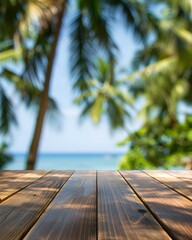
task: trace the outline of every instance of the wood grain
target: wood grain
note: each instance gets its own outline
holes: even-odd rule
[[[32,183],[46,174],[49,171],[45,171],[38,170],[34,171],[9,171],[4,174],[1,175],[0,180],[0,202],[4,201],[6,199]]]
[[[0,240],[16,240],[21,238],[32,226],[47,206],[55,195],[67,180],[70,175],[71,175],[71,171],[54,171],[49,173],[42,178],[27,187],[0,204]]]
[[[167,186],[181,194],[191,200],[192,200],[192,182],[190,183],[183,180],[165,172],[160,170],[159,171],[157,170],[153,171],[147,170],[148,171],[143,171],[146,173],[155,179],[156,179]]]
[[[64,239],[69,240],[79,240],[77,239],[89,240],[96,239],[96,171],[76,171],[64,186],[59,193],[52,202],[45,212],[34,226],[25,239],[38,240],[40,239],[45,240],[49,239],[52,240]]]
[[[0,181],[4,178],[11,177],[15,177],[16,175],[20,173],[24,173],[26,171],[24,170],[13,170],[15,171],[7,170],[0,170]]]
[[[181,170],[177,171],[175,170],[166,171],[168,172],[168,173],[179,178],[184,180],[185,181],[190,182],[188,183],[192,183],[192,171],[190,170]]]
[[[132,187],[145,204],[153,213],[159,221],[169,233],[172,238],[176,239],[187,240],[192,239],[192,202],[159,182],[153,179],[147,175],[143,172],[139,171],[133,171],[127,172],[122,170],[121,173]]]
[[[166,239],[170,239],[166,233],[156,221],[147,209],[134,193],[117,171],[99,171],[98,174],[98,239],[106,240],[115,239],[160,239],[158,240]]]

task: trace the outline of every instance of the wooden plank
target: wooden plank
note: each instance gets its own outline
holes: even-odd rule
[[[148,208],[152,211],[154,215],[167,231],[172,238],[177,239],[185,240],[192,239],[192,202],[159,182],[153,179],[147,175],[143,172],[139,171],[121,171],[121,173],[132,187]]]
[[[20,171],[22,170],[13,171],[5,170],[0,170],[0,184],[1,186],[4,182],[13,180],[14,179],[22,176],[25,172],[24,170]]]
[[[38,179],[45,175],[48,171],[37,170],[35,171],[9,171],[2,175],[3,177],[0,178],[0,202],[4,201],[6,199],[22,189],[26,187]]]
[[[25,239],[37,240],[40,239],[53,240],[63,239],[72,240],[85,239],[89,240],[96,239],[96,171],[76,171],[49,206],[46,211],[39,220],[34,226]]]
[[[183,180],[188,182],[191,183],[192,183],[192,171],[190,170],[180,170],[178,171],[174,170],[171,170],[167,171],[168,173],[179,178],[183,179]]]
[[[156,179],[167,186],[181,194],[191,200],[192,200],[192,181],[191,183],[184,181],[183,180],[172,175],[167,173],[160,170],[146,170],[148,171],[143,171],[146,173],[155,179]]]
[[[99,171],[98,174],[98,239],[106,240],[113,239],[170,239],[166,232],[162,228],[139,199],[134,193],[125,181],[120,175],[117,171]]]
[[[15,170],[17,171],[13,170],[15,171],[9,170],[0,170],[0,184],[1,184],[7,180],[10,181],[16,178],[20,177],[27,172],[28,172],[30,171],[22,170]]]
[[[32,184],[26,188],[19,192],[0,204],[0,236],[1,240],[14,240],[21,239],[25,233],[29,231],[29,230],[48,205],[52,199],[59,190],[67,180],[70,175],[71,175],[71,171],[54,171],[49,173],[42,178]]]
[[[24,173],[26,171],[24,170],[13,170],[15,171],[7,170],[0,170],[0,180],[4,178],[10,177],[14,177],[12,176],[16,175],[20,173]]]

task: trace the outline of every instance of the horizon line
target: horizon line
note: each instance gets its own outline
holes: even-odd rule
[[[40,152],[36,155],[45,154],[51,154],[49,155],[53,154],[55,155],[64,154],[125,154],[125,152],[118,152],[110,151],[112,152],[107,151],[109,152]],[[27,155],[27,152],[12,152],[10,153],[15,155],[18,154]]]

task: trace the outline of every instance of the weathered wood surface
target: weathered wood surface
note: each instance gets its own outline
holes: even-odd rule
[[[98,239],[106,239],[104,240],[113,239],[158,239],[160,240],[165,239],[169,239],[169,237],[164,231],[148,210],[138,198],[117,171],[110,172],[102,171],[98,173]]]
[[[158,181],[153,179],[143,172],[139,171],[135,171],[129,172],[121,171],[122,175],[124,176],[127,181],[145,204],[153,213],[155,217],[162,225],[167,231],[171,237],[175,239],[188,240],[192,240],[192,202],[166,186]]]
[[[10,198],[0,204],[0,239],[3,240],[16,239],[20,239],[28,231],[29,231],[32,226],[38,218],[40,214],[44,211],[52,199],[62,186],[68,178],[72,172],[66,172],[54,171],[56,172],[51,172],[39,180],[30,185],[21,191],[15,194]]]
[[[45,175],[49,171],[14,171],[14,173],[9,172],[11,171],[5,172],[1,174],[3,175],[0,175],[0,202],[4,201],[6,199],[17,192],[23,189],[38,179]]]
[[[170,170],[172,171],[167,171],[168,173],[174,176],[176,176],[176,177],[188,182],[191,183],[192,179],[192,171],[190,170],[185,170],[187,171],[181,170],[182,171]]]
[[[166,172],[160,171],[148,171],[150,170],[144,172],[148,174],[148,175],[161,182],[170,188],[176,191],[187,198],[189,198],[191,201],[192,199],[192,184],[190,181],[186,181],[180,178],[177,178],[177,177]]]
[[[52,202],[45,213],[42,216],[26,238],[31,240],[36,239],[48,239],[52,240],[63,239],[71,240],[80,239],[96,239],[96,171],[76,171],[72,176]]]
[[[191,195],[192,171],[151,171],[146,171],[49,171],[0,171],[0,214],[0,240],[20,239],[39,240],[60,240],[64,239],[79,240],[100,239],[98,240],[135,239],[192,239],[192,206]]]
[[[8,178],[13,178],[18,174],[23,173],[28,171],[26,170],[27,171],[23,170],[17,170],[13,171],[5,170],[0,170],[0,180],[2,180],[4,178],[10,177]]]

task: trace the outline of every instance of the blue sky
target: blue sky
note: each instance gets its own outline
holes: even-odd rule
[[[58,104],[61,112],[61,115],[58,121],[49,121],[46,119],[44,126],[40,144],[39,152],[97,152],[123,152],[127,149],[124,147],[117,147],[116,144],[123,139],[126,135],[123,130],[118,130],[113,132],[109,129],[108,124],[105,118],[103,118],[100,124],[96,127],[88,118],[83,120],[80,125],[79,118],[80,109],[72,104],[73,94],[71,87],[73,83],[70,81],[69,68],[69,60],[68,48],[69,40],[67,37],[67,32],[63,31],[61,35],[57,51],[56,60],[52,77],[52,81],[50,95],[54,97]],[[12,145],[10,149],[13,152],[27,152],[29,146],[35,123],[36,114],[33,110],[24,108],[21,103],[17,107],[19,127],[13,129],[12,138]],[[126,32],[121,25],[117,25],[113,31],[114,37],[120,49],[119,58],[120,67],[129,67],[131,59],[138,44],[138,43],[133,40],[130,32]]]

